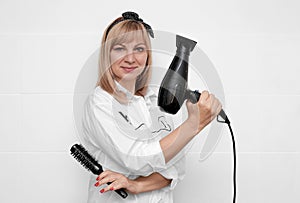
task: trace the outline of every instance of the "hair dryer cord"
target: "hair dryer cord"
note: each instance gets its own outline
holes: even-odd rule
[[[227,123],[228,126],[231,134],[233,150],[233,203],[237,202],[236,201],[236,172],[237,161],[236,158],[236,149],[234,136],[232,128],[230,124],[230,121],[228,119],[225,121],[219,119],[219,114],[217,117],[217,121],[221,123]]]

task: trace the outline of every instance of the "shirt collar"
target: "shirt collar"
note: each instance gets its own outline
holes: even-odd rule
[[[137,99],[135,98],[139,97],[133,94],[128,90],[124,87],[118,82],[115,80],[115,82],[117,90],[122,92],[127,96],[125,97],[129,100]]]
[[[131,100],[141,98],[141,96],[139,96],[135,95],[128,90],[124,87],[118,82],[115,79],[115,82],[117,90],[121,91],[121,92],[125,93],[126,96],[128,100]],[[156,94],[155,93],[155,92],[149,88],[147,88],[147,91],[144,97],[145,99],[150,97]]]

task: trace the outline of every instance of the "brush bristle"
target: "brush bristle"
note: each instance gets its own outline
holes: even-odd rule
[[[70,152],[71,150],[71,155],[83,166],[88,170],[95,174],[96,175],[98,175],[103,171],[101,166],[87,151],[84,147],[78,144],[75,144],[71,147]]]

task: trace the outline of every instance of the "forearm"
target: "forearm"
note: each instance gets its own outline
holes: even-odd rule
[[[199,133],[200,130],[191,130],[196,128],[193,128],[189,125],[188,121],[186,121],[172,132],[159,141],[165,158],[166,163],[172,159],[180,150],[193,139],[195,135]]]
[[[149,191],[158,190],[167,186],[171,183],[172,180],[168,179],[167,179],[160,174],[158,173],[152,173],[152,174],[146,177],[139,177],[136,179],[131,181],[131,188],[126,188],[131,192],[136,194]]]
[[[193,104],[189,101],[186,102],[188,113],[188,119],[181,125],[171,133],[165,137],[160,141],[160,145],[162,149],[166,163],[168,162],[189,142],[207,125],[218,115],[222,108],[222,106],[218,100],[214,95],[210,94],[206,91],[202,91],[199,101],[195,104]]]

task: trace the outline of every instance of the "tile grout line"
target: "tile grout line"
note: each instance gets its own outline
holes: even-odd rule
[[[299,154],[300,156],[300,152],[237,152],[237,154]],[[212,154],[232,154],[232,152],[212,152]],[[202,152],[187,152],[190,154],[199,154]]]
[[[14,154],[25,153],[23,154],[30,153],[68,153],[69,151],[67,150],[65,151],[0,151],[0,154],[10,153],[12,154],[16,153]],[[239,154],[295,154],[300,155],[300,152],[236,152]],[[211,154],[232,154],[232,152],[214,152]],[[201,154],[201,152],[189,152],[186,154]]]
[[[199,32],[199,35],[204,35],[223,36],[237,36],[256,37],[266,37],[270,36],[279,37],[285,37],[287,36],[299,38],[299,33],[295,32],[246,32],[237,32],[215,31],[213,32]],[[0,36],[15,35],[17,36],[22,35],[71,35],[99,35],[99,31],[85,32],[81,32],[77,31],[75,32],[2,32],[1,31]],[[163,31],[158,29],[153,31]]]
[[[30,92],[12,93],[1,93],[0,91],[0,96],[11,95],[58,95],[75,94],[87,94],[90,92],[83,93],[65,92],[57,92],[59,93],[53,92]],[[244,97],[257,96],[270,97],[285,96],[283,97],[290,96],[300,96],[300,94],[229,94],[225,96],[228,97],[235,97],[240,96]]]

